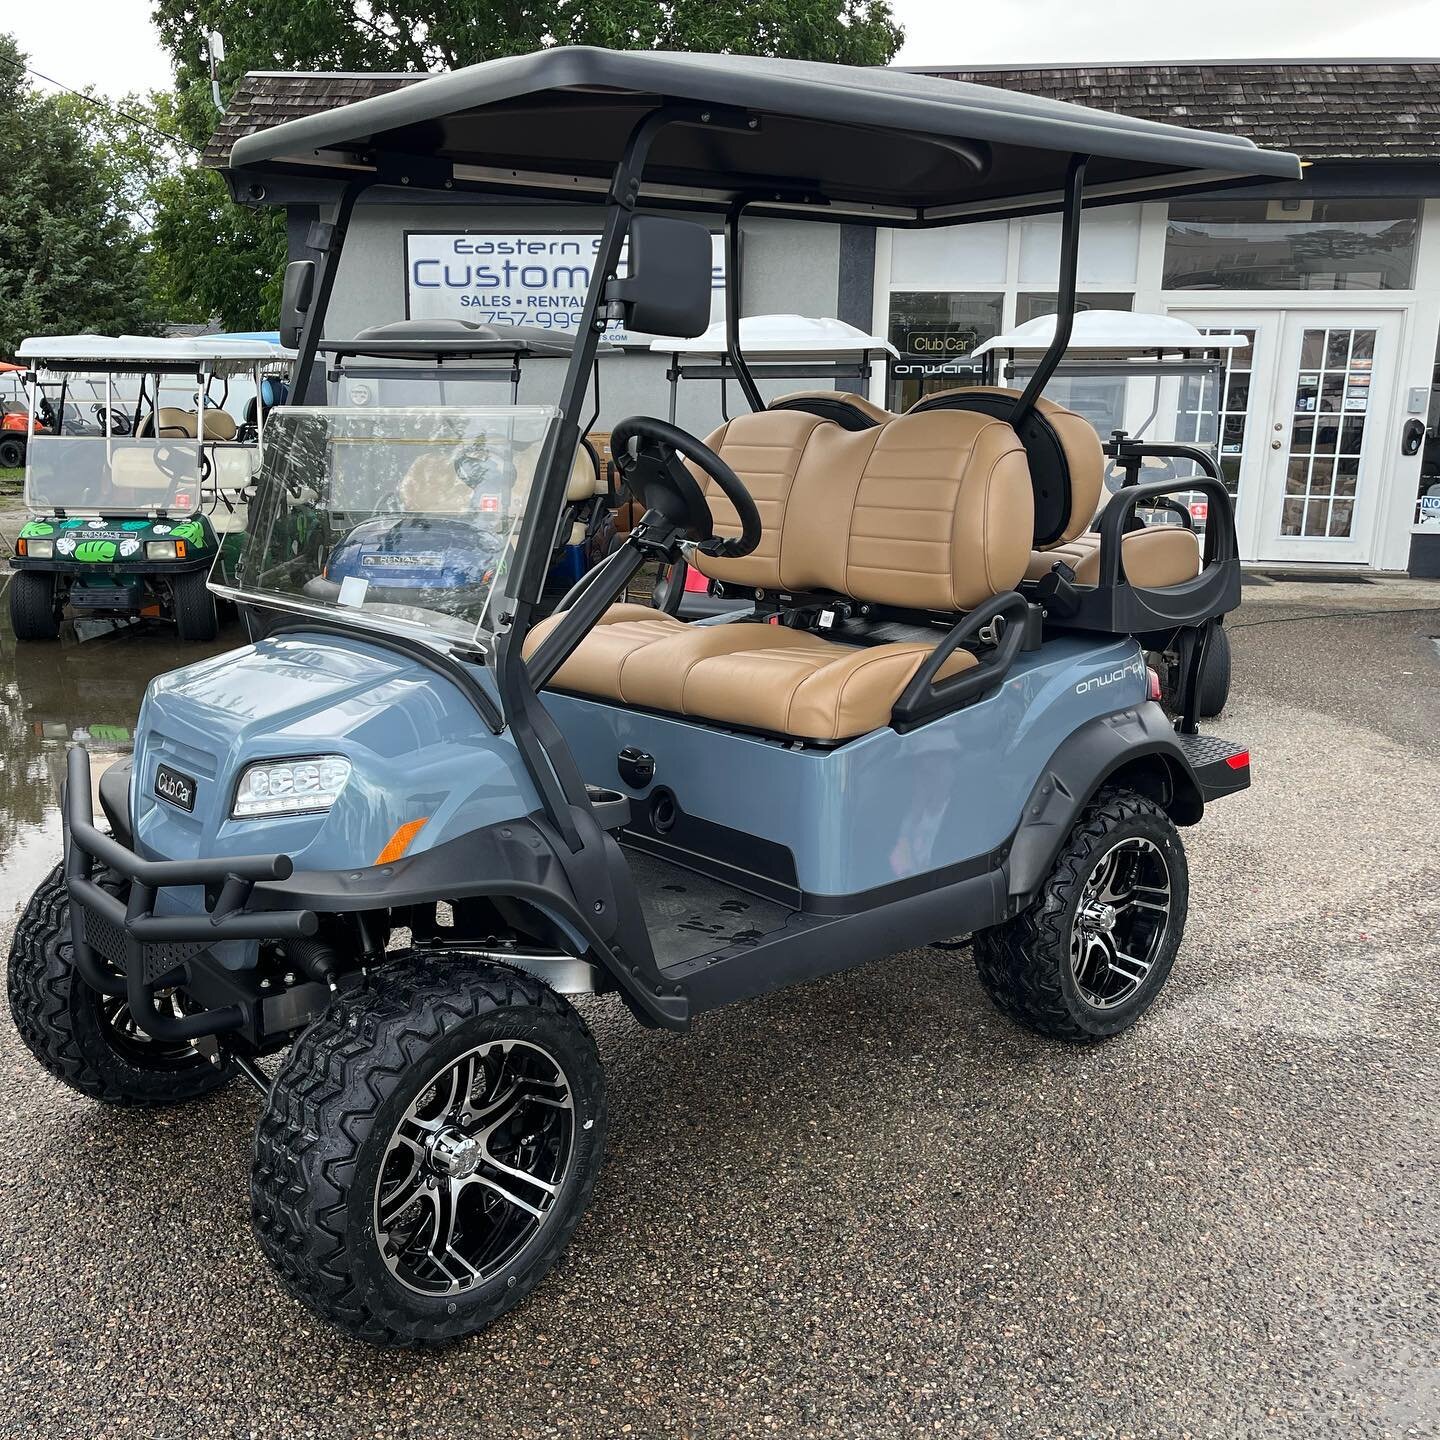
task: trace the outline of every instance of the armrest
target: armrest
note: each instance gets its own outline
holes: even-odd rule
[[[902,731],[970,703],[1001,683],[1025,642],[1030,603],[1016,590],[992,598],[964,615],[925,659],[892,708],[891,725]],[[977,638],[982,630],[1003,617],[1003,628],[992,655],[965,671],[936,683],[934,677],[962,643]]]

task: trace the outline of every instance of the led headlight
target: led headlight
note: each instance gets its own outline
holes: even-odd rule
[[[248,766],[240,776],[231,813],[232,819],[251,818],[271,815],[327,812],[347,784],[352,768],[350,761],[343,756],[319,756],[295,759],[265,761]]]
[[[54,541],[50,539],[28,539],[25,543],[25,553],[28,559],[54,559]]]
[[[174,561],[177,557],[177,542],[173,540],[148,540],[145,545],[145,553],[147,561]]]

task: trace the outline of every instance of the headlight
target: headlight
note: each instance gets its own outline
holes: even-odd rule
[[[314,757],[261,762],[248,766],[241,775],[231,813],[233,819],[271,815],[328,811],[347,783],[352,769],[350,761],[342,756]]]
[[[25,553],[27,558],[38,559],[54,559],[54,541],[50,539],[28,539],[25,543]]]
[[[172,561],[185,555],[184,541],[168,540],[148,540],[145,545],[145,553],[147,561]]]

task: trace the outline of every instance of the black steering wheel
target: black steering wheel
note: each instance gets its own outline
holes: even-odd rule
[[[754,552],[762,536],[761,520],[752,496],[729,465],[703,442],[675,426],[650,416],[631,416],[619,422],[611,433],[611,448],[615,463],[632,495],[649,511],[657,512],[678,529],[688,532],[703,554],[723,559],[736,559]],[[711,510],[699,483],[680,459],[689,459],[712,480],[736,509],[742,533],[733,539],[715,537]]]

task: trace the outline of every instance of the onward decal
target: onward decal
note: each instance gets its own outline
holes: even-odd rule
[[[1130,676],[1138,677],[1144,679],[1147,667],[1142,657],[1136,659],[1112,670],[1099,674],[1077,684],[1075,690],[1077,694],[1083,695],[1093,690],[1115,684]]]
[[[530,325],[569,333],[578,326],[600,239],[599,232],[493,232],[409,232],[405,235],[407,316],[413,319],[462,319],[493,325]],[[712,321],[723,314],[724,276],[724,237],[715,234],[712,238]],[[614,324],[606,333],[612,343],[623,343],[628,337]]]

